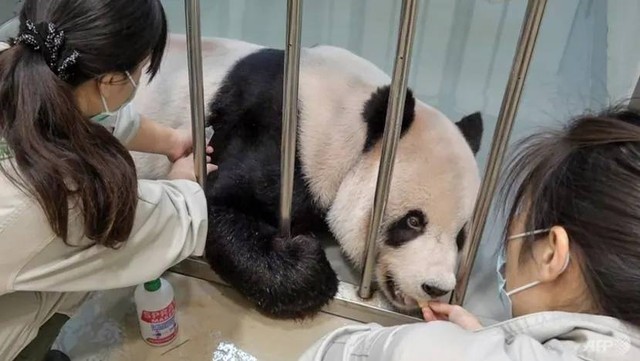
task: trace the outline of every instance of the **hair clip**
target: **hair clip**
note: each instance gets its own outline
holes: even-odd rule
[[[65,52],[65,35],[64,31],[58,29],[53,23],[43,22],[35,24],[30,20],[26,20],[24,29],[15,40],[15,43],[25,45],[33,51],[41,53],[49,68],[62,80],[67,80],[71,75],[70,69],[76,64],[80,55],[77,50],[69,51],[67,56],[61,57]]]

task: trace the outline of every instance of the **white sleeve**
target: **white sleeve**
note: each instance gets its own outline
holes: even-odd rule
[[[475,332],[465,330],[453,323],[444,321],[434,321],[426,323],[416,323],[393,327],[382,327],[375,324],[346,326],[328,334],[312,346],[300,357],[298,361],[385,361],[389,360],[400,361],[448,360],[465,361],[488,360],[495,361],[578,361],[577,356],[558,352],[548,349],[541,343],[526,335],[520,335],[510,340],[506,340],[504,332],[496,328],[482,330]]]
[[[141,118],[133,102],[131,102],[125,106],[117,113],[117,117],[113,125],[114,129],[112,134],[124,145],[128,144],[135,136],[140,128]]]
[[[139,197],[134,224],[129,239],[116,249],[95,245],[90,247],[68,246],[60,238],[54,237],[26,263],[15,276],[12,289],[16,291],[50,291],[65,292],[98,290],[133,286],[153,279],[161,275],[167,269],[191,255],[202,255],[207,232],[207,206],[203,190],[197,183],[185,180],[165,181],[139,180]],[[82,218],[77,215],[74,219],[70,219],[70,244],[88,244],[90,241],[82,237]]]

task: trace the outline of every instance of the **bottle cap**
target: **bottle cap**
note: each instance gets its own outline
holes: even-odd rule
[[[148,282],[144,283],[144,287],[146,291],[150,292],[154,292],[158,290],[161,286],[161,283],[160,279],[155,279],[155,280]]]

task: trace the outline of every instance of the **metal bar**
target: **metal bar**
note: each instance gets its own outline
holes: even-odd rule
[[[298,99],[298,88],[301,41],[302,0],[288,0],[287,9],[287,30],[285,52],[283,88],[281,154],[281,179],[280,202],[280,233],[282,237],[290,238],[291,219],[296,148]]]
[[[407,85],[407,76],[411,60],[411,53],[414,35],[417,5],[417,0],[404,0],[402,5],[400,23],[395,61],[384,130],[382,142],[382,151],[370,224],[367,236],[363,271],[358,295],[365,299],[370,298],[372,294],[371,286],[375,267],[376,243],[383,214],[386,206],[393,169],[396,151],[401,129]]]
[[[192,131],[194,150],[195,175],[199,184],[204,187],[206,176],[206,158],[204,125],[205,111],[204,101],[203,78],[201,43],[200,16],[200,0],[185,0],[186,33],[187,39],[187,47],[189,78]]]
[[[509,77],[495,130],[488,160],[478,198],[476,202],[469,233],[469,238],[462,250],[462,259],[458,271],[456,287],[452,295],[452,303],[462,305],[465,297],[471,273],[497,184],[498,178],[518,108],[524,84],[534,49],[547,0],[529,0]]]
[[[629,108],[634,110],[636,111],[640,111],[640,78],[639,78],[629,102]]]

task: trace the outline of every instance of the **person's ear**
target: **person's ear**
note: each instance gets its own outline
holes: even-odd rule
[[[537,242],[536,253],[535,257],[537,261],[540,280],[544,282],[550,282],[556,279],[566,270],[569,257],[569,238],[565,229],[560,226],[554,226],[549,231],[545,239]]]
[[[97,92],[98,90],[105,98],[110,99],[114,92],[118,92],[120,90],[119,86],[123,83],[124,80],[127,80],[126,77],[123,80],[123,75],[118,73],[110,73],[103,75],[96,79]]]

